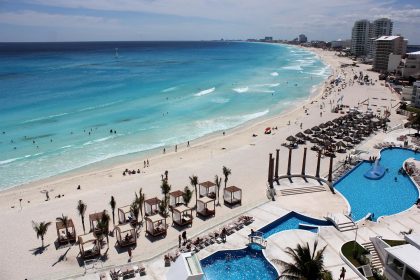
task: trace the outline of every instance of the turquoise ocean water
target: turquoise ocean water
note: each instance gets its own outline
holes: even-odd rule
[[[231,42],[93,42],[89,43],[60,43],[0,44],[0,190],[76,169],[94,163],[124,155],[142,153],[155,149],[173,150],[173,146],[218,131],[229,129],[258,118],[268,117],[281,112],[309,97],[311,90],[329,75],[329,69],[313,53],[288,46],[266,44]]]

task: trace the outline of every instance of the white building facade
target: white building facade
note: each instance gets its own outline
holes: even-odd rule
[[[416,78],[416,79],[420,79],[420,51],[415,52],[407,53],[407,57],[406,57],[404,65],[402,69],[402,76],[406,78],[411,77],[409,76]]]
[[[375,40],[375,48],[373,56],[373,70],[381,72],[387,72],[388,68],[389,58],[390,54],[399,55],[405,55],[407,46],[407,41],[401,36],[383,36]]]

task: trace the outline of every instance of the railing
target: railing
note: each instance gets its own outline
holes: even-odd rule
[[[263,233],[259,231],[255,231],[248,237],[249,239],[249,244],[258,244],[265,248],[266,246],[266,241],[264,237],[263,238]]]

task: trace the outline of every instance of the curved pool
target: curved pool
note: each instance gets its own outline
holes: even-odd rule
[[[292,211],[258,230],[263,233],[263,237],[266,239],[273,235],[285,230],[299,229],[306,230],[316,233],[318,232],[318,226],[330,226],[333,224],[326,220],[321,220],[309,217]]]
[[[260,251],[254,247],[246,247],[248,248],[237,250],[233,250],[219,251],[200,261],[207,280],[215,280],[219,279],[228,280],[232,280],[236,279],[241,280],[274,280],[278,278],[278,274],[275,268],[268,261],[263,254],[261,249]]]
[[[381,155],[379,163],[382,167],[388,170],[383,177],[377,180],[369,180],[363,175],[372,168],[372,164],[365,161],[358,165],[335,183],[335,189],[339,191],[348,201],[351,207],[351,214],[354,220],[360,220],[370,213],[374,214],[372,220],[376,221],[381,216],[393,215],[408,209],[414,204],[419,196],[418,190],[407,175],[403,175],[398,172],[402,166],[404,161],[411,157],[420,160],[420,153],[416,153],[411,150],[399,148],[388,148],[381,151]]]

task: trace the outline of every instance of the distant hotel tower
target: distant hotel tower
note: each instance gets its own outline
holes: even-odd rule
[[[365,55],[372,56],[374,48],[374,43],[376,39],[382,36],[388,36],[392,35],[393,23],[390,19],[384,18],[375,20],[372,24],[369,20],[359,20],[355,22],[352,30],[351,47],[351,54],[358,56],[363,56]]]

